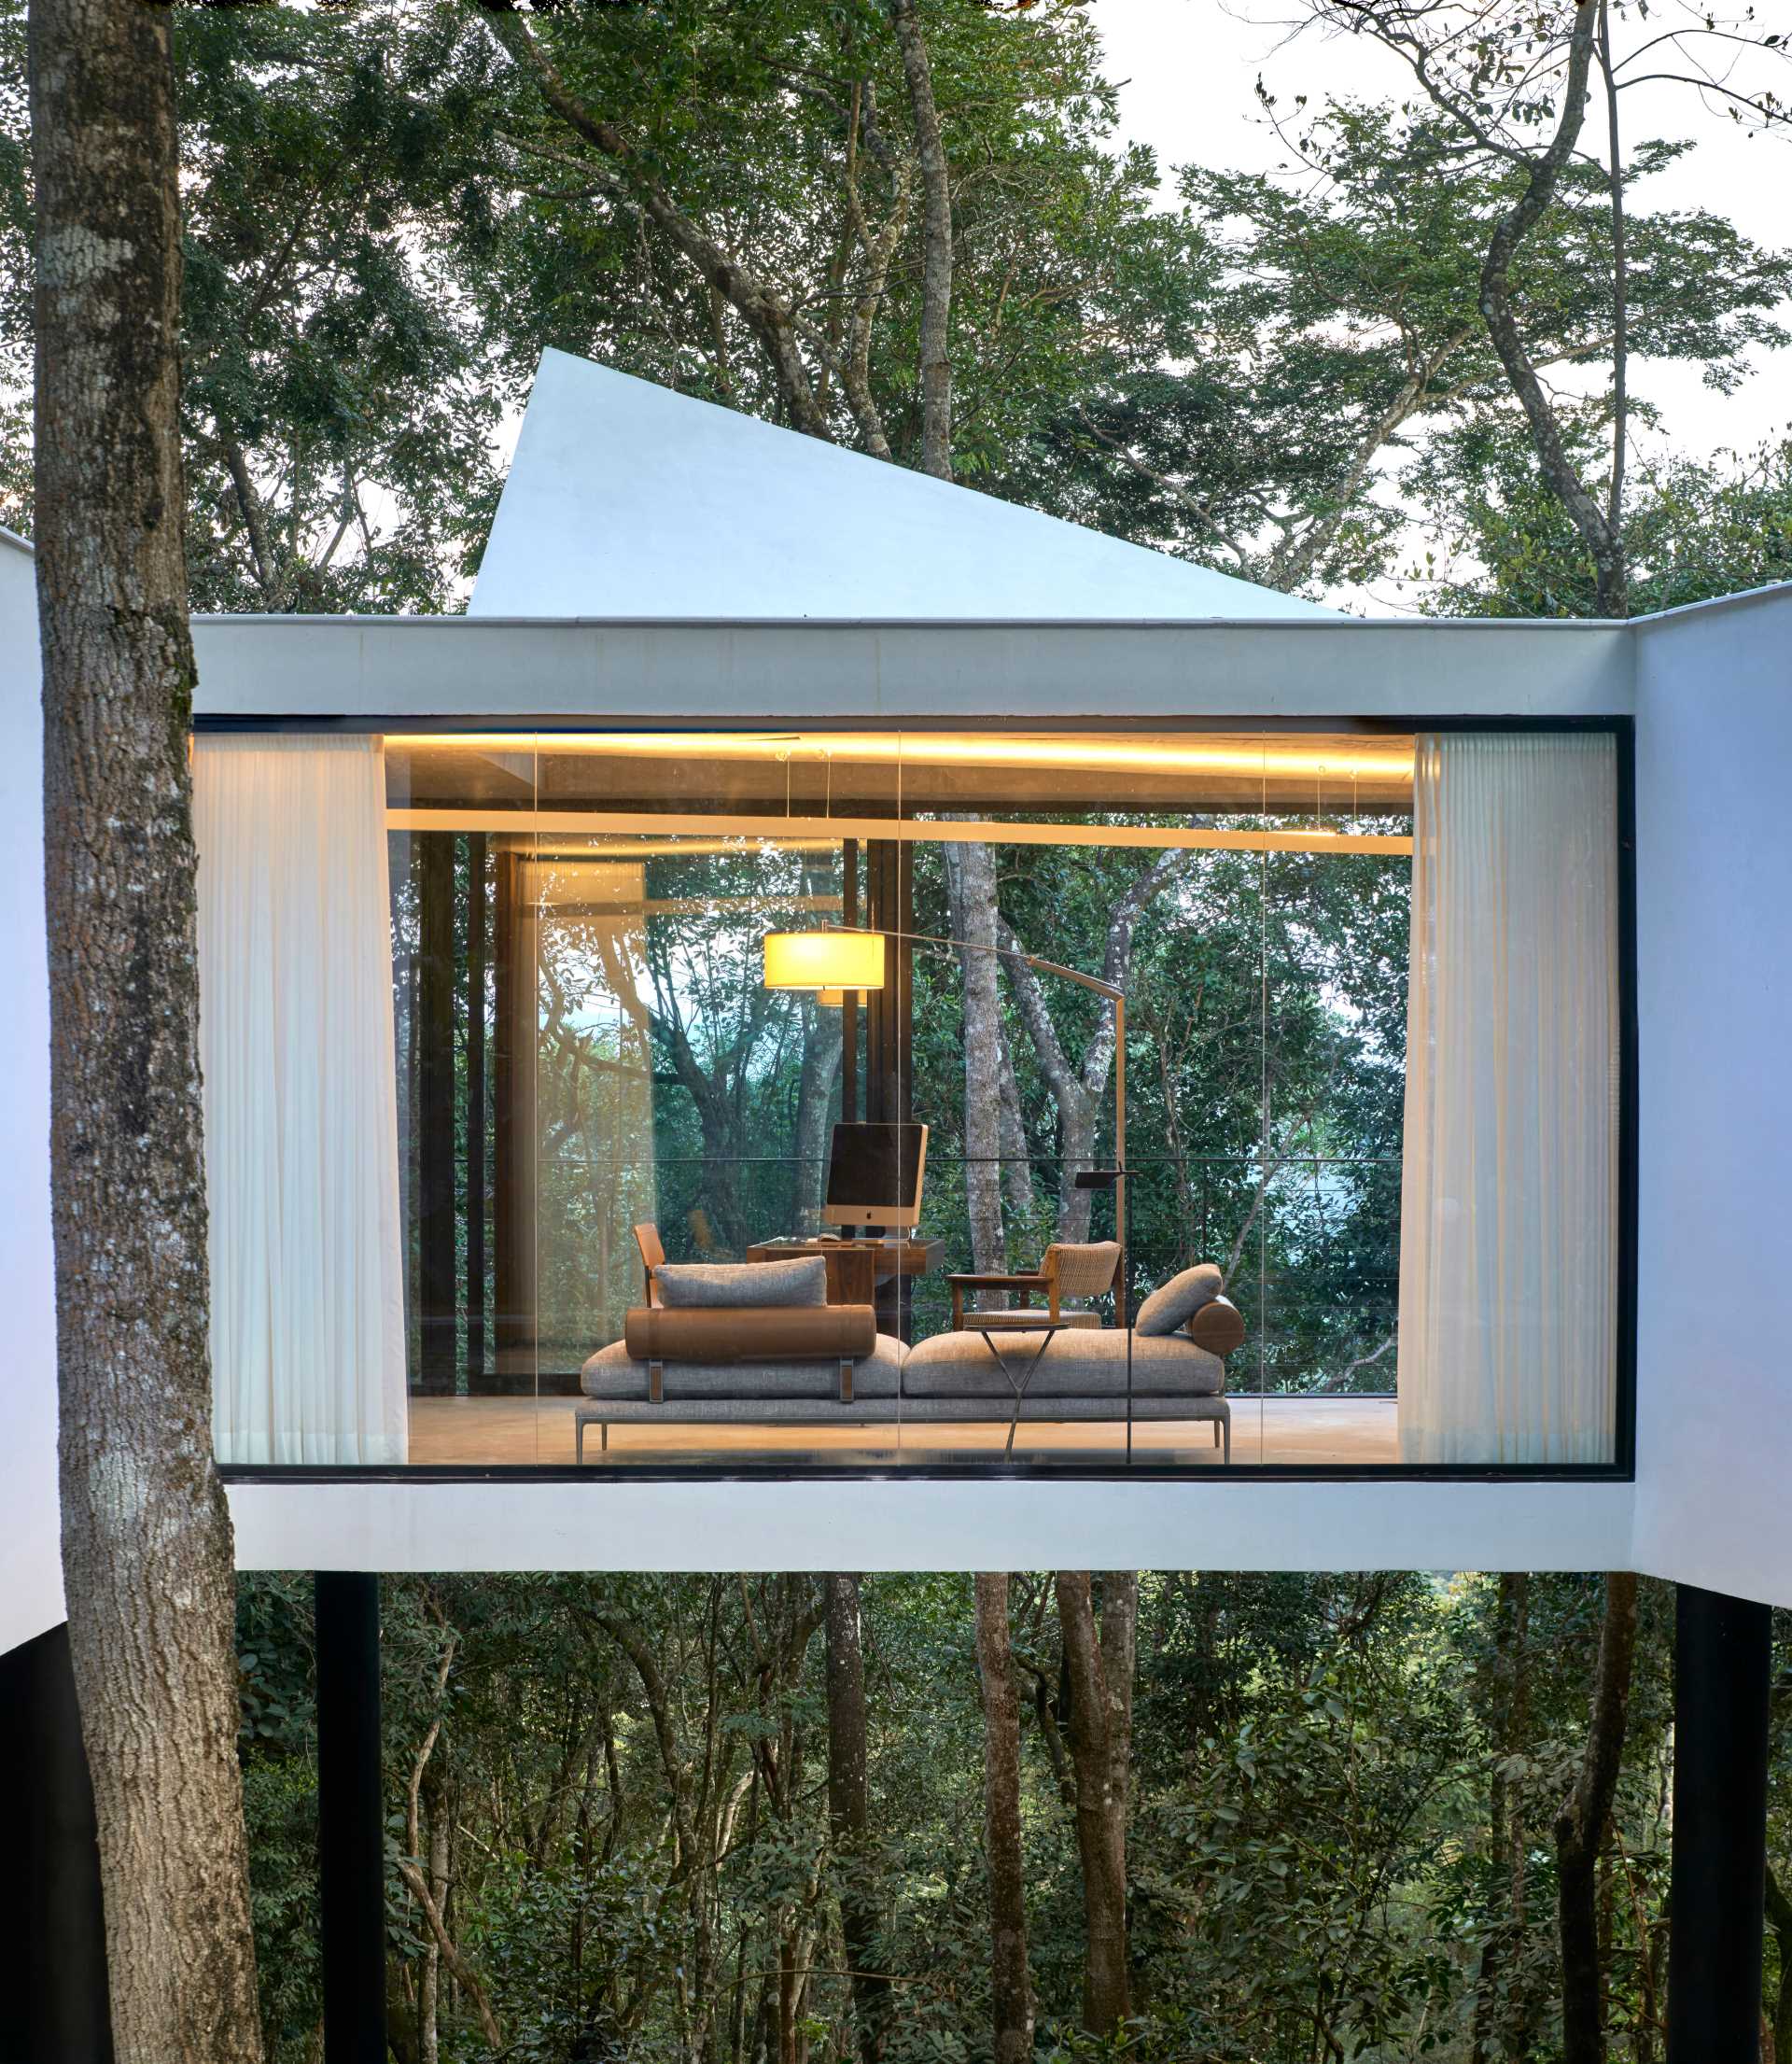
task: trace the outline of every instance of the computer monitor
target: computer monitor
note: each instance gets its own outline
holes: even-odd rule
[[[833,1130],[823,1221],[832,1226],[913,1229],[918,1224],[921,1212],[928,1126],[917,1123],[837,1123]]]

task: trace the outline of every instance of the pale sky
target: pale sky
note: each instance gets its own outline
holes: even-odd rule
[[[1105,41],[1108,76],[1124,83],[1119,103],[1125,136],[1152,146],[1167,174],[1178,162],[1268,172],[1283,160],[1277,138],[1262,120],[1253,88],[1259,72],[1284,106],[1304,91],[1315,105],[1325,95],[1387,100],[1412,91],[1411,77],[1398,61],[1365,38],[1320,35],[1309,28],[1291,40],[1285,24],[1302,12],[1295,0],[1091,0],[1089,17]],[[1702,207],[1728,215],[1744,233],[1769,247],[1786,242],[1792,231],[1792,138],[1748,136],[1682,87],[1643,85],[1620,96],[1621,118],[1631,137],[1692,138],[1700,147],[1665,176],[1635,190],[1638,205]],[[1792,426],[1792,352],[1766,355],[1762,369],[1734,398],[1710,394],[1693,369],[1641,364],[1632,385],[1664,410],[1673,442],[1701,453],[1723,447],[1746,451]],[[1657,33],[1680,12],[1672,1],[1653,11],[1642,33]],[[1792,30],[1789,0],[1766,0],[1757,10],[1764,21],[1784,12]],[[1632,22],[1619,25],[1619,49],[1639,32]],[[1603,124],[1589,121],[1584,142],[1603,141]],[[1792,99],[1792,81],[1775,81],[1782,99]]]

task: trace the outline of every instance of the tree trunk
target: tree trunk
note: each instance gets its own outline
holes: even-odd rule
[[[824,1198],[828,1141],[833,1092],[840,1067],[839,1013],[805,1000],[801,1004],[803,1046],[792,1144],[795,1161],[794,1225],[805,1229],[819,1222]]]
[[[1079,1062],[1072,1064],[1054,1024],[1039,974],[1026,960],[1027,948],[998,912],[997,928],[1016,1005],[1057,1108],[1061,1158],[1057,1238],[1069,1243],[1087,1239],[1094,1192],[1075,1186],[1075,1172],[1093,1166],[1097,1118],[1113,1076],[1118,1032],[1113,1004],[1107,1003]],[[1196,854],[1193,849],[1174,849],[1163,852],[1121,895],[1108,912],[1101,974],[1106,982],[1126,990],[1138,923],[1158,894],[1185,870]]]
[[[1529,1576],[1519,1571],[1501,1574],[1496,1605],[1490,1729],[1492,1756],[1489,1802],[1489,1849],[1509,1885],[1506,1922],[1490,1931],[1480,1960],[1473,2025],[1471,2064],[1484,2064],[1494,2053],[1495,2033],[1503,2030],[1505,2054],[1523,2055],[1518,2034],[1526,2017],[1503,1973],[1516,1966],[1525,1926],[1525,1842],[1522,1822],[1512,1803],[1505,1769],[1510,1759],[1521,1752],[1528,1731],[1526,1645]]]
[[[233,1552],[229,1512],[213,1467],[189,737],[194,668],[189,627],[178,410],[179,218],[169,11],[123,0],[33,0],[29,28],[36,236],[35,538],[44,671],[46,878],[51,1020],[51,1188],[59,1341],[63,1542],[71,1649],[97,1815],[118,2064],[254,2064],[260,2048],[238,1759]]]
[[[1555,133],[1541,155],[1532,161],[1525,190],[1496,224],[1481,271],[1478,303],[1490,336],[1512,388],[1524,412],[1545,481],[1573,521],[1594,562],[1598,612],[1608,617],[1624,617],[1628,608],[1628,573],[1621,538],[1573,466],[1556,413],[1529,357],[1510,296],[1510,271],[1521,243],[1554,201],[1563,169],[1573,156],[1583,123],[1599,15],[1599,0],[1576,0],[1561,110]]]
[[[440,1989],[441,1956],[440,1944],[432,1932],[426,1943],[418,1984],[418,2050],[420,2064],[440,2064]],[[431,1786],[428,1803],[428,1879],[432,1897],[439,1909],[445,1910],[449,1888],[448,1838],[450,1813],[441,1785]]]
[[[1608,145],[1613,288],[1612,463],[1605,513],[1607,527],[1614,537],[1621,537],[1627,457],[1629,402],[1628,372],[1629,317],[1628,233],[1625,206],[1618,103],[1610,26],[1609,0],[1599,0],[1598,55],[1605,91]]]
[[[1056,1588],[1071,1703],[1070,1738],[1076,1780],[1076,1824],[1084,1883],[1086,1950],[1083,2013],[1085,2030],[1099,2037],[1114,2034],[1130,2014],[1130,1973],[1127,1917],[1127,1823],[1138,1593],[1137,1573],[1109,1573],[1103,1578],[1100,1630],[1097,1632],[1092,1579],[1088,1572],[1057,1572]]]
[[[1604,1580],[1605,1598],[1587,1738],[1576,1780],[1556,1818],[1563,2028],[1562,2064],[1602,2064],[1604,2057],[1597,1866],[1619,1775],[1626,1731],[1637,1619],[1637,1578],[1631,1572],[1613,1572]]]
[[[925,40],[915,0],[889,0],[890,18],[903,64],[924,192],[922,299],[919,343],[924,471],[942,479],[952,479],[949,323],[953,281],[953,229],[949,177]]]
[[[1005,1020],[999,1022],[1000,1043],[1000,1118],[999,1136],[1003,1182],[1011,1213],[1024,1225],[1031,1219],[1035,1202],[1030,1162],[1014,1062],[1012,1042]]]
[[[1033,2016],[1028,1962],[1024,1862],[1021,1849],[1018,1707],[1014,1680],[1008,1612],[1009,1580],[1005,1573],[984,1573],[975,1577],[976,1645],[985,1727],[986,1776],[986,1847],[989,1887],[992,1953],[992,2064],[1030,2064],[1033,2051]]]
[[[842,1933],[849,1972],[859,2053],[864,2064],[875,2064],[881,2052],[889,1996],[888,1979],[875,1970],[878,1905],[864,1848],[869,1826],[867,1728],[861,1620],[860,1580],[853,1574],[831,1573],[826,1576],[826,1670],[829,1737],[828,1787],[831,1832],[839,1865]]]
[[[944,848],[953,924],[963,946],[959,955],[963,985],[964,1105],[963,1110],[964,1175],[973,1270],[999,1273],[1008,1266],[1001,1200],[1001,1028],[997,952],[997,890],[993,849],[985,845],[947,843]]]

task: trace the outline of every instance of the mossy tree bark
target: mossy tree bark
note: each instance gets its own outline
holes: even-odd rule
[[[1007,1573],[981,1573],[974,1580],[976,1646],[985,1728],[985,1823],[991,1931],[992,2064],[1028,2064],[1033,2054],[1033,2018],[1025,1907],[1025,1869],[1021,1839],[1018,1703],[1015,1684],[1009,1614],[1009,1579]]]
[[[232,1537],[212,1456],[204,1181],[201,1135],[194,870],[187,744],[194,671],[189,629],[177,404],[180,249],[169,12],[133,0],[32,0],[29,31],[36,224],[35,527],[44,667],[46,869],[51,1021],[52,1202],[59,1341],[63,1551],[73,1659],[97,1812],[116,2051],[119,2064],[254,2064],[260,2053],[239,1768]]]
[[[1116,2033],[1130,2015],[1130,1965],[1127,1911],[1127,1840],[1139,1588],[1137,1572],[1109,1572],[1101,1579],[1099,1627],[1096,1619],[1096,1588],[1089,1572],[1057,1572],[1055,1577],[1065,1666],[1071,1692],[1071,1746],[1076,1790],[1076,1825],[1084,1884],[1086,1947],[1083,2008],[1086,2031],[1102,2038]]]

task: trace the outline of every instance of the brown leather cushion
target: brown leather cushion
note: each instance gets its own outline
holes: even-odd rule
[[[1222,1296],[1214,1298],[1200,1307],[1188,1320],[1185,1328],[1189,1336],[1207,1352],[1223,1358],[1242,1343],[1246,1330],[1242,1315],[1232,1302]]]
[[[713,1364],[809,1359],[854,1359],[872,1355],[876,1345],[875,1311],[871,1305],[750,1308],[630,1308],[625,1319],[625,1340],[629,1356],[637,1361],[689,1361]]]

